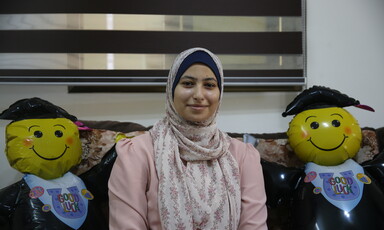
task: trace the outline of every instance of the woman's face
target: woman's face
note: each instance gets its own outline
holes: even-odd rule
[[[177,85],[174,92],[174,106],[179,115],[188,121],[197,122],[201,122],[209,119],[213,115],[214,115],[219,105],[220,91],[217,80],[212,70],[207,66],[203,64],[193,64],[185,71]]]

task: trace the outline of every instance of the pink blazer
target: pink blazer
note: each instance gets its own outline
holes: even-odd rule
[[[112,170],[109,181],[109,212],[110,210],[109,224],[111,230],[125,230],[132,229],[139,230],[143,229],[162,230],[161,225],[157,202],[158,186],[158,179],[154,161],[154,151],[151,136],[147,133],[131,139],[122,139],[117,143],[116,148],[118,156]],[[267,217],[267,210],[265,205],[266,199],[262,169],[260,163],[260,157],[258,151],[250,144],[246,144],[238,140],[232,138],[230,150],[238,163],[241,177],[241,214],[239,230],[250,230],[267,229],[266,221]]]

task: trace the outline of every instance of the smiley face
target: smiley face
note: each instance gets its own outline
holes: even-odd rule
[[[320,165],[329,166],[337,165],[342,163],[346,160],[355,156],[360,148],[362,136],[360,126],[354,117],[348,112],[345,109],[337,107],[332,107],[328,108],[306,110],[296,115],[291,122],[287,133],[289,142],[295,153],[299,158],[305,162],[313,162]]]
[[[37,156],[45,160],[56,160],[62,157],[66,153],[68,148],[69,148],[68,144],[72,141],[70,136],[67,140],[62,141],[61,138],[63,138],[64,132],[66,131],[66,127],[61,124],[53,124],[52,127],[43,127],[40,125],[33,125],[28,128],[29,133],[33,134],[33,139],[26,139],[24,143],[27,146],[32,145],[30,148]],[[51,139],[52,143],[56,141],[58,146],[54,146],[55,148],[51,148],[48,152],[46,148],[48,139]],[[39,143],[39,139],[47,143]],[[60,145],[62,145],[63,152],[61,150]]]
[[[72,167],[80,162],[81,152],[81,144],[77,127],[73,122],[65,118],[57,118],[53,119],[29,119],[14,122],[8,125],[6,130],[7,136],[7,157],[11,166],[21,172],[33,174],[45,179],[52,179],[60,177]]]

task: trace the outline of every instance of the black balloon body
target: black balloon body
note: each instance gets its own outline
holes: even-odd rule
[[[378,230],[384,228],[384,154],[383,152],[374,159],[363,164],[362,165],[365,175],[371,179],[371,184],[364,184],[361,199],[353,209],[349,211],[345,211],[326,200],[323,195],[314,193],[315,186],[309,182],[305,182],[306,175],[303,168],[294,168],[286,167],[265,161],[262,161],[267,196],[268,216],[268,221],[269,229],[290,229],[294,230],[298,229],[309,230],[315,229],[324,230],[340,230],[361,229]]]
[[[24,179],[15,183],[0,190],[0,230],[18,230],[35,229],[58,230],[69,230],[74,229],[61,221],[50,212],[43,212],[43,204],[39,199],[31,198],[31,189]],[[80,178],[84,183],[89,191],[93,194],[94,198],[88,202],[88,208],[87,216],[84,222],[78,229],[81,230],[101,230],[108,229],[108,179],[117,155],[113,147],[103,158],[101,162],[88,171],[81,175]]]
[[[45,204],[38,199],[30,197],[31,189],[23,178],[22,180],[10,186],[0,190],[1,221],[0,223],[1,229],[24,230],[29,229],[66,230],[75,229],[61,221],[51,212],[44,212],[43,208]],[[100,213],[94,201],[89,201],[88,204],[86,217],[84,221],[78,229],[108,229],[107,224]]]
[[[306,183],[302,180],[295,195],[293,203],[295,204],[293,207],[293,223],[292,229],[360,229],[383,229],[384,225],[384,191],[382,186],[372,175],[367,172],[370,170],[378,170],[383,171],[384,167],[381,164],[366,166],[365,174],[372,180],[370,184],[365,184],[362,192],[362,196],[356,207],[355,207],[350,211],[345,211],[335,206],[326,200],[322,194],[314,194],[314,185],[311,183]]]

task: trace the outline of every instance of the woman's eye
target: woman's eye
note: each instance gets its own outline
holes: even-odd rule
[[[215,88],[216,86],[216,84],[214,83],[207,83],[204,85],[208,88]]]
[[[43,135],[44,134],[40,131],[36,131],[35,130],[34,135],[36,138],[41,138]]]
[[[61,137],[63,136],[63,132],[59,130],[56,130],[55,132],[55,136],[60,138]]]
[[[339,120],[334,120],[333,119],[332,124],[334,127],[339,127],[341,124]]]
[[[187,86],[187,87],[195,85],[192,83],[194,82],[187,81],[185,81],[181,83],[183,86]]]
[[[319,128],[319,123],[317,122],[312,122],[310,125],[310,126],[312,129],[316,129]]]

